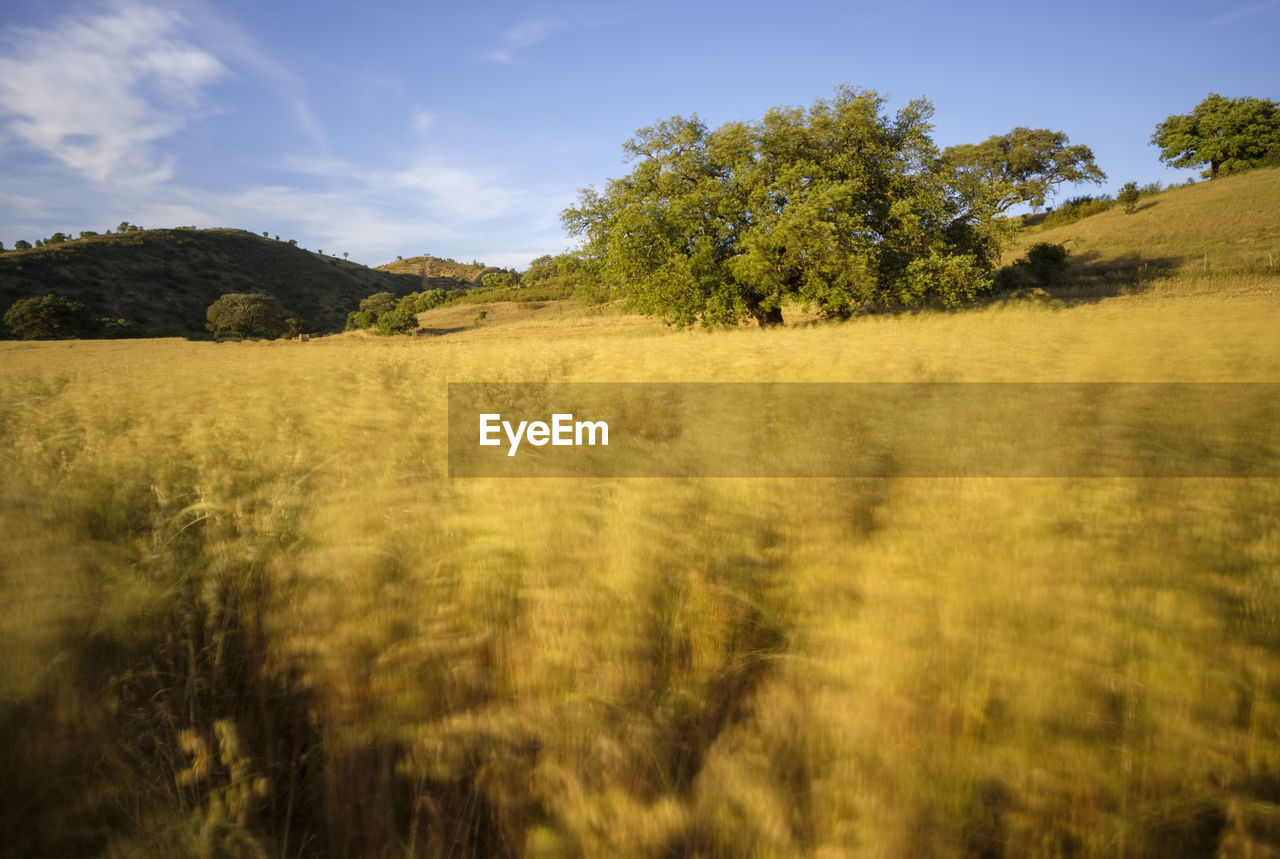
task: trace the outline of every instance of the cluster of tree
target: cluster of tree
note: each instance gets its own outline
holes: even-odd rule
[[[480,281],[481,285],[487,288],[511,288],[517,286],[519,282],[519,277],[516,272],[508,270],[488,271],[481,276]]]
[[[1271,100],[1247,97],[1231,98],[1212,93],[1188,114],[1170,116],[1158,125],[1149,142],[1161,149],[1160,159],[1175,167],[1191,168],[1208,165],[1202,175],[1212,180],[1224,175],[1261,166],[1280,166],[1280,105]]]
[[[82,239],[100,235],[97,231],[81,230],[77,236],[59,231],[46,238],[36,240],[34,244],[24,239],[15,241],[14,250],[26,250],[35,247],[43,247],[56,245],[71,241],[78,237]],[[117,232],[121,233],[141,231],[141,227],[130,224],[123,220],[117,228]],[[0,251],[4,250],[3,243],[0,243]],[[112,231],[108,229],[104,232],[109,235]],[[184,229],[182,226],[177,229]]]
[[[698,117],[677,117],[641,130],[623,148],[637,164],[628,176],[610,182],[603,194],[588,188],[561,217],[569,232],[584,238],[582,255],[589,272],[604,288],[624,294],[635,308],[676,324],[733,325],[750,317],[763,326],[780,323],[785,300],[815,305],[827,316],[845,318],[867,307],[958,303],[989,289],[1003,228],[996,217],[1018,203],[1040,204],[1062,182],[1103,181],[1088,146],[1071,146],[1065,133],[1019,128],[981,144],[938,151],[930,136],[932,107],[927,100],[913,101],[890,118],[879,95],[846,87],[809,108],[774,108],[760,121],[730,123],[712,131]]]
[[[97,317],[88,306],[76,300],[51,294],[14,301],[3,317],[3,323],[13,337],[26,340],[81,339],[105,338],[112,339],[138,336],[139,331],[134,323],[118,318]]]
[[[531,261],[527,269],[519,277],[520,284],[526,287],[538,285],[560,284],[573,285],[579,280],[584,270],[583,258],[574,253],[564,253],[556,255],[543,255]]]
[[[371,295],[361,301],[358,310],[351,312],[348,316],[345,330],[372,330],[377,334],[385,336],[410,332],[418,328],[417,315],[444,304],[448,299],[448,293],[441,288],[411,293],[400,298],[389,292],[382,292]]]
[[[209,306],[206,313],[207,327],[217,339],[233,339],[294,337],[306,331],[306,324],[296,317],[289,316],[287,312],[274,297],[259,293],[230,293],[222,296]]]

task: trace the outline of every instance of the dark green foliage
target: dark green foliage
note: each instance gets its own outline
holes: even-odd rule
[[[447,302],[447,293],[441,288],[407,294],[398,300],[392,293],[386,292],[371,295],[361,301],[359,310],[349,313],[345,331],[372,329],[384,336],[411,332],[418,327],[417,315]]]
[[[94,337],[100,332],[101,324],[87,306],[80,302],[60,296],[47,295],[39,297],[16,300],[5,314],[4,323],[17,338],[27,340],[71,339]]]
[[[1268,99],[1248,98],[1228,98],[1212,92],[1187,115],[1172,115],[1158,125],[1149,142],[1161,149],[1160,159],[1175,167],[1209,166],[1202,175],[1212,179],[1225,174],[1255,167],[1280,164],[1280,105]]]
[[[448,299],[448,293],[442,289],[429,290],[411,293],[400,299],[397,308],[415,314],[422,313],[444,304]]]
[[[1043,206],[1058,184],[1083,182],[1102,183],[1106,175],[1096,166],[1090,147],[1070,144],[1067,134],[1057,131],[1019,127],[1006,134],[992,137],[982,143],[950,147],[942,153],[942,166],[950,175],[953,186],[968,209],[993,215],[1002,213],[1017,204],[1028,204],[1036,208]]]
[[[103,318],[101,322],[100,336],[104,339],[124,339],[140,337],[143,333],[139,326],[128,320],[120,318]]]
[[[493,288],[505,288],[514,287],[517,282],[515,275],[509,271],[493,271],[485,273],[481,277],[481,284],[486,287]]]
[[[30,242],[26,240],[17,240],[15,243],[15,249],[23,250],[33,248]]]
[[[1063,245],[1041,242],[1032,246],[1024,257],[1017,260],[1011,265],[997,272],[996,279],[997,288],[1002,291],[1027,288],[1043,288],[1060,284],[1066,272],[1069,253]]]
[[[407,333],[417,329],[418,325],[416,315],[408,309],[399,307],[378,315],[375,330],[377,334],[384,336]]]
[[[206,314],[208,328],[218,338],[277,338],[290,331],[287,314],[276,299],[264,294],[231,293],[222,296],[209,307]]]
[[[635,308],[675,324],[733,325],[750,318],[762,326],[781,323],[783,302],[795,299],[831,316],[846,317],[865,307],[949,303],[971,288],[943,286],[963,281],[982,289],[969,275],[983,263],[969,224],[956,224],[959,213],[943,174],[935,169],[939,154],[930,137],[932,106],[925,100],[912,101],[892,118],[883,113],[885,100],[875,93],[846,87],[809,108],[774,108],[761,121],[730,123],[712,132],[698,117],[676,117],[640,131],[623,148],[637,163],[630,175],[610,182],[604,194],[583,190],[578,206],[562,213],[569,232],[585,237],[584,266],[605,290],[620,290]],[[934,261],[957,254],[969,261]]]
[[[377,315],[370,311],[366,310],[358,310],[350,312],[348,315],[344,331],[362,330],[370,328],[376,323]]]
[[[360,302],[359,307],[360,311],[368,311],[376,315],[394,310],[398,304],[398,300],[392,292],[379,292],[367,297]]]
[[[556,272],[555,258],[550,255],[544,255],[533,260],[520,279],[522,284],[531,285],[554,276]]]
[[[1137,211],[1137,207],[1141,194],[1136,182],[1131,181],[1124,184],[1117,196],[1117,202],[1122,205],[1126,214],[1132,214]]]

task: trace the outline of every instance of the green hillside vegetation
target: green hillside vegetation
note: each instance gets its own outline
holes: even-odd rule
[[[0,254],[0,312],[16,301],[50,294],[84,303],[96,317],[124,321],[116,330],[136,335],[207,336],[206,310],[220,296],[231,293],[262,293],[275,297],[289,315],[303,320],[313,332],[341,331],[347,315],[365,296],[382,291],[406,293],[418,288],[419,278],[369,268],[238,229],[155,229],[94,236]]]
[[[1280,275],[1280,168],[1264,168],[1141,196],[1133,214],[1126,214],[1120,204],[1063,226],[1052,226],[1052,217],[1035,219],[1048,222],[1043,226],[1033,225],[1019,232],[1002,255],[1006,264],[1025,254],[1030,246],[1040,242],[1063,245],[1070,252],[1067,275],[1053,296],[1087,298],[1109,292],[1149,289],[1155,282],[1177,277],[1183,290],[1215,279]]]

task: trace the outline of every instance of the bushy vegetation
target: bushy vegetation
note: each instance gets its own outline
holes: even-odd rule
[[[517,284],[517,279],[516,274],[510,271],[502,270],[487,272],[481,276],[481,283],[484,287],[497,289],[506,288],[514,288]]]
[[[1062,282],[1067,270],[1067,260],[1069,253],[1063,245],[1041,242],[1031,246],[1024,257],[1017,259],[1010,265],[998,271],[996,277],[996,286],[1002,291],[1029,288],[1046,288],[1056,286]]]
[[[44,296],[17,300],[4,315],[5,326],[19,339],[36,340],[87,338],[98,335],[104,327],[84,303],[60,296],[46,295]]]
[[[348,315],[346,330],[371,330],[382,336],[408,333],[418,328],[417,315],[446,303],[450,298],[443,288],[424,291],[414,292],[397,299],[392,293],[384,292],[368,296],[360,302],[359,308]]]
[[[301,332],[302,324],[296,319],[291,319],[285,310],[274,297],[263,294],[251,294],[231,293],[222,296],[207,309],[207,327],[218,339],[273,338]]]
[[[1122,205],[1126,214],[1133,214],[1137,211],[1139,201],[1142,195],[1140,190],[1136,182],[1131,181],[1124,184],[1116,197],[1116,201]]]

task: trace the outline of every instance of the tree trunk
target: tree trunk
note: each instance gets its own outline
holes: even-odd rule
[[[1210,165],[1210,180],[1218,178],[1221,161],[1211,160]]]
[[[782,312],[780,308],[775,308],[767,310],[755,305],[747,307],[749,312],[761,328],[783,325]]]

